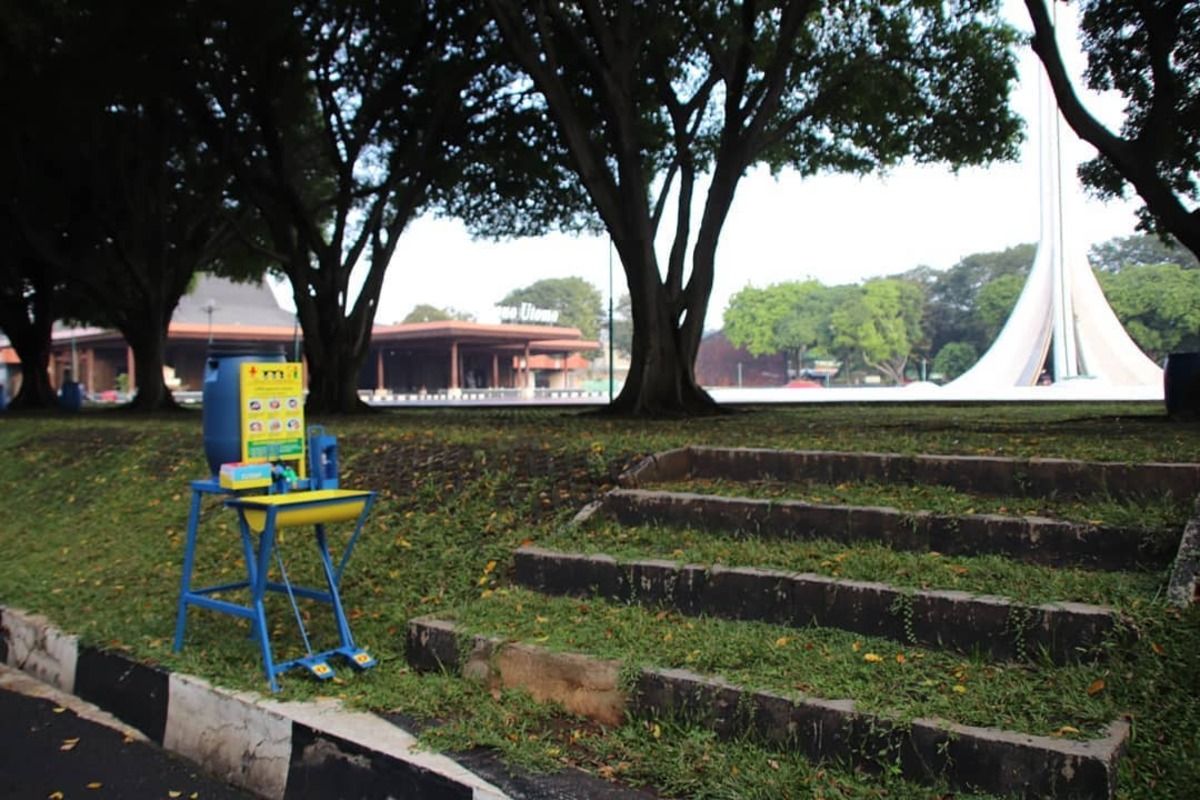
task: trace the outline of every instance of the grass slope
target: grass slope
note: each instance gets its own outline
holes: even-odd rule
[[[452,677],[411,675],[403,659],[403,626],[411,616],[433,613],[453,616],[474,629],[658,666],[685,666],[754,685],[843,698],[901,717],[920,713],[1041,733],[1086,736],[1118,713],[1133,719],[1134,738],[1120,778],[1122,797],[1186,797],[1200,781],[1200,686],[1194,661],[1200,650],[1200,612],[1177,613],[1161,603],[1159,574],[1096,576],[973,559],[950,559],[807,543],[794,550],[695,534],[634,529],[628,541],[561,533],[562,525],[580,506],[612,486],[617,472],[648,453],[687,443],[821,449],[1054,456],[1100,460],[1185,461],[1200,453],[1200,427],[1167,424],[1155,406],[1056,406],[868,407],[775,409],[702,420],[646,422],[608,420],[560,411],[408,411],[352,420],[318,419],[340,438],[344,486],[378,489],[382,495],[346,575],[344,590],[356,636],[380,658],[380,667],[359,675],[340,669],[337,683],[318,685],[297,674],[283,679],[283,696],[294,700],[325,691],[367,708],[442,722],[425,735],[432,746],[497,746],[516,762],[547,768],[566,763],[681,797],[930,797],[930,789],[904,782],[886,768],[879,776],[818,764],[748,742],[718,742],[702,728],[637,720],[608,731],[536,705],[520,692],[488,693]],[[170,653],[190,480],[204,476],[199,415],[138,418],[119,414],[86,414],[72,418],[0,417],[0,478],[6,506],[0,521],[0,603],[41,612],[84,639],[236,687],[263,690],[258,654],[238,620],[193,610],[186,649]],[[1115,603],[1133,616],[1142,638],[1101,666],[1065,668],[999,664],[830,631],[727,623],[599,602],[544,598],[509,586],[511,550],[526,540],[548,545],[608,549],[698,560],[758,563],[928,585]],[[197,571],[200,584],[239,578],[242,568],[233,517],[214,500],[206,503]],[[280,658],[300,652],[285,600],[270,608]],[[312,558],[288,533],[288,569],[296,577],[311,581]],[[320,608],[305,608],[318,639],[331,633]]]

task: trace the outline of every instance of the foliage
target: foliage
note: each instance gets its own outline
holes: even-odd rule
[[[526,302],[535,307],[559,312],[557,325],[578,328],[585,339],[593,340],[598,339],[601,327],[605,320],[601,292],[584,278],[573,277],[542,279],[528,286],[510,291],[497,305],[504,306],[518,306]]]
[[[172,99],[187,82],[180,77],[193,52],[178,11],[158,5],[149,10],[132,1],[109,5],[102,15],[85,7],[28,2],[30,24],[9,29],[11,68],[4,70],[6,102],[21,110],[8,115],[5,144],[8,228],[22,240],[9,246],[43,276],[39,293],[56,292],[52,314],[118,329],[135,352],[138,392],[132,405],[146,409],[174,405],[161,377],[166,330],[177,302],[198,269],[262,272],[262,261],[238,259],[232,246],[236,227],[246,214],[228,198],[230,178]]]
[[[724,315],[724,332],[735,347],[744,347],[755,356],[781,352],[787,353],[794,369],[801,369],[810,349],[830,341],[830,322],[835,294],[815,280],[777,284],[761,289],[746,287],[732,297]]]
[[[556,126],[558,146],[546,152],[561,155],[578,178],[619,252],[630,292],[634,324],[631,371],[614,409],[643,415],[711,411],[711,401],[695,383],[694,365],[713,282],[716,247],[741,176],[756,163],[811,174],[824,170],[865,172],[909,159],[965,165],[1012,156],[1019,124],[1005,104],[1014,73],[1011,30],[998,21],[995,3],[984,1],[951,9],[941,3],[792,1],[732,7],[700,0],[679,4],[590,4],[584,7],[486,0],[513,57],[529,81],[518,90],[534,92]],[[676,209],[667,262],[661,270],[654,246],[667,203],[673,200]],[[697,197],[697,179],[709,178],[702,202]],[[694,228],[693,199],[701,208]]]
[[[474,316],[468,312],[461,311],[451,308],[442,308],[433,306],[429,304],[418,304],[403,318],[402,323],[414,323],[455,320],[466,321],[474,321]]]
[[[1200,350],[1200,271],[1183,268],[1175,264],[1160,264],[1127,268],[1115,273],[1101,273],[1099,277],[1107,299],[1129,334],[1152,359],[1160,363],[1171,352]]]
[[[920,286],[911,282],[893,278],[881,278],[868,281],[846,302],[836,306],[830,318],[830,326],[833,332],[831,345],[834,349],[858,355],[866,365],[879,370],[894,383],[902,383],[908,358],[922,343],[922,320],[925,298]]]
[[[1118,237],[1096,245],[1089,252],[1089,263],[1099,272],[1118,272],[1127,267],[1133,266],[1167,264],[1177,264],[1187,269],[1200,269],[1200,263],[1194,255],[1172,238],[1165,239],[1154,235],[1141,234],[1124,237]]]
[[[929,290],[928,316],[930,327],[931,350],[936,353],[950,342],[967,342],[981,354],[991,345],[992,337],[987,331],[996,324],[995,315],[984,322],[978,315],[978,298],[984,287],[1007,275],[1019,276],[1022,281],[1031,268],[1036,248],[1034,244],[1021,244],[1002,251],[970,254],[947,270],[937,274]],[[999,320],[1002,325],[1007,312]]]
[[[1139,211],[1141,229],[1171,234],[1200,257],[1200,213],[1195,207],[1200,198],[1200,50],[1195,45],[1195,31],[1200,30],[1200,3],[1196,0],[1080,0],[1080,39],[1087,58],[1085,85],[1096,91],[1117,91],[1126,102],[1120,134],[1110,131],[1083,106],[1065,70],[1055,35],[1054,24],[1043,0],[1025,0],[1034,25],[1033,48],[1044,64],[1062,114],[1075,133],[1099,150],[1099,155],[1079,168],[1081,179],[1102,197],[1122,197],[1130,185],[1146,205]]]
[[[252,4],[229,2],[207,7],[204,35],[207,45],[190,106],[210,140],[236,172],[238,194],[252,202],[266,218],[269,237],[259,244],[277,260],[291,281],[309,367],[310,409],[350,411],[360,408],[355,383],[365,355],[385,272],[399,239],[411,219],[437,204],[460,178],[473,125],[486,125],[486,104],[504,78],[488,67],[493,60],[476,7],[447,2],[370,3],[353,0],[275,0]],[[351,273],[364,276],[356,295],[351,290]]]
[[[938,373],[947,381],[953,380],[968,370],[979,359],[979,354],[973,345],[967,342],[949,342],[938,351],[933,362],[933,372]]]

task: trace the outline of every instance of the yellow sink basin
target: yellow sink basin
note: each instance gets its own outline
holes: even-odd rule
[[[248,496],[228,501],[228,505],[241,509],[248,526],[256,533],[261,533],[266,525],[268,510],[272,508],[276,509],[275,522],[276,529],[288,527],[333,523],[358,519],[371,492],[358,490],[327,489],[321,490],[274,495]]]

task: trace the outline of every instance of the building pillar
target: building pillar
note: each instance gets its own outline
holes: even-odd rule
[[[532,379],[532,372],[530,364],[530,344],[527,340],[524,347],[524,353],[521,386],[521,392],[523,397],[532,397],[534,394],[534,382]]]
[[[127,385],[127,391],[132,396],[136,391],[135,362],[133,350],[129,345],[126,349]]]
[[[568,389],[572,388],[570,384],[570,372],[569,363],[570,353],[565,351],[562,355],[562,363],[563,389]]]
[[[452,341],[450,351],[450,375],[448,391],[450,396],[458,396],[460,393],[459,376],[459,350],[457,341]]]
[[[498,353],[493,353],[492,358],[492,373],[491,388],[495,389],[499,387],[500,382],[499,375],[499,357]]]
[[[85,365],[85,387],[88,394],[93,394],[95,390],[94,383],[94,368],[95,352],[94,348],[88,348],[84,353]]]
[[[382,392],[385,387],[384,359],[382,346],[376,351],[376,392]]]

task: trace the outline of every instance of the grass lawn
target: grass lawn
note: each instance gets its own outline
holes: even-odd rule
[[[930,797],[937,793],[885,772],[869,776],[835,765],[819,765],[749,741],[723,742],[693,725],[635,720],[610,731],[532,703],[522,692],[489,693],[453,677],[412,674],[403,659],[405,622],[413,616],[438,613],[476,631],[645,664],[686,667],[757,687],[855,700],[863,707],[897,717],[932,716],[1041,734],[1088,738],[1117,715],[1133,720],[1133,740],[1121,768],[1121,797],[1189,797],[1200,782],[1200,611],[1176,612],[1162,603],[1163,574],[1056,570],[989,558],[950,558],[823,542],[777,542],[652,527],[567,529],[563,526],[580,507],[614,485],[616,474],[646,454],[684,444],[1058,457],[1119,461],[1191,461],[1200,455],[1200,426],[1167,423],[1158,406],[1126,405],[813,407],[751,411],[713,419],[653,422],[608,420],[560,410],[406,410],[353,419],[319,419],[340,441],[343,486],[380,490],[380,499],[347,571],[343,591],[357,639],[381,660],[377,669],[319,685],[295,673],[281,679],[287,700],[332,693],[356,706],[434,721],[424,738],[433,747],[495,746],[514,762],[545,769],[566,763],[679,797]],[[0,416],[0,479],[6,506],[0,521],[0,603],[42,613],[86,640],[234,687],[265,690],[256,650],[239,621],[193,609],[184,652],[173,655],[171,645],[190,480],[205,476],[199,413],[149,418],[93,411],[72,418]],[[511,551],[523,542],[630,557],[651,556],[705,563],[754,564],[917,586],[1009,594],[1024,600],[1076,600],[1112,604],[1130,616],[1141,637],[1097,665],[1008,664],[819,628],[796,629],[680,616],[657,609],[538,595],[511,585]],[[234,517],[214,499],[205,504],[196,582],[213,583],[243,575]],[[1150,531],[1179,526],[1182,512],[1147,498],[1133,505],[1100,499],[1032,508],[1070,518],[1140,523]],[[887,504],[957,513],[986,509],[976,499],[930,490],[892,493]],[[299,654],[299,639],[285,601],[274,597],[270,611],[279,658]],[[808,487],[826,502],[854,502],[858,490],[878,499],[884,487]],[[292,576],[307,581],[313,568],[308,549],[285,547]],[[303,607],[319,640],[331,633],[321,609]],[[794,489],[758,487],[763,496],[793,496]]]

